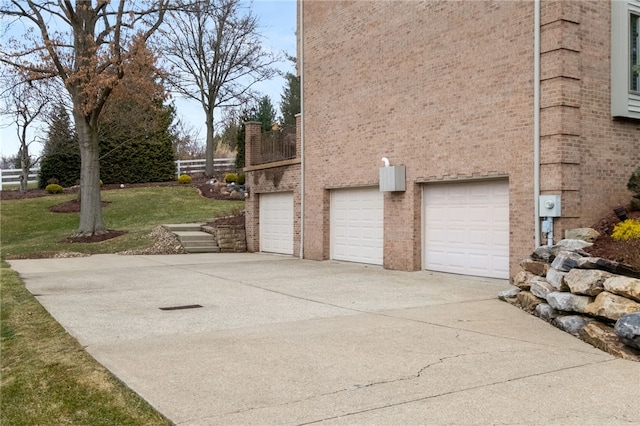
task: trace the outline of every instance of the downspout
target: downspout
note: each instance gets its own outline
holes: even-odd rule
[[[300,259],[304,259],[304,245],[305,201],[305,151],[304,147],[305,135],[304,96],[304,27],[303,0],[298,0],[299,26],[299,42],[298,46],[299,52],[298,56],[299,60],[300,88],[300,101],[301,109],[300,130],[301,134],[300,139],[300,156],[301,160],[300,183],[300,244],[299,255]]]
[[[540,24],[541,20],[540,5],[541,0],[535,0],[534,3],[534,142],[534,200],[535,249],[541,245],[540,213],[539,209],[540,183],[540,91],[540,75],[541,43]]]

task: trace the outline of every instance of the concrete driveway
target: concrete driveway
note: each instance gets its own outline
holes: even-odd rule
[[[99,255],[82,258],[10,261],[45,308],[101,363],[177,425],[246,424],[623,424],[640,423],[640,363],[616,359],[497,299],[496,294],[509,285],[504,281],[427,272],[405,273],[357,264],[305,261],[265,254],[137,256]],[[163,310],[193,305],[202,307]]]

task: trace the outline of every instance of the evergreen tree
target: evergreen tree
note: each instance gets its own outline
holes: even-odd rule
[[[70,118],[64,105],[60,104],[55,108],[50,120],[50,124],[44,145],[42,158],[40,163],[39,182],[39,187],[44,188],[48,183],[57,181],[57,183],[64,187],[72,186],[77,184],[80,177],[80,152],[76,133],[71,124]]]
[[[137,183],[175,180],[175,157],[171,127],[175,114],[173,107],[164,105],[166,91],[161,80],[162,72],[155,67],[156,58],[140,39],[133,43],[130,58],[126,63],[127,75],[115,89],[106,104],[99,124],[101,180],[105,183]]]
[[[269,97],[265,96],[260,99],[258,104],[258,108],[256,116],[256,120],[262,123],[261,127],[263,132],[268,132],[272,130],[272,126],[276,123],[276,113],[274,108]]]
[[[280,107],[282,116],[281,121],[283,126],[295,126],[296,122],[296,115],[301,112],[300,87],[300,77],[288,72],[285,76],[286,80],[286,85],[282,94],[281,97]]]

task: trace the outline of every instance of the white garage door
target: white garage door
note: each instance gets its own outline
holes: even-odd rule
[[[424,269],[462,274],[500,278],[509,278],[509,205],[508,182],[504,180],[456,183],[428,184],[423,188],[424,221],[423,226],[424,234],[423,239]]]
[[[285,254],[293,254],[293,192],[281,192],[283,193],[260,194],[259,199],[259,227],[260,251]]]
[[[383,195],[378,188],[352,188],[335,190],[331,191],[330,218],[330,235],[331,259],[382,265],[383,261]]]

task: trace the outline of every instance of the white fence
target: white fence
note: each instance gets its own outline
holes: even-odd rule
[[[180,160],[176,161],[176,170],[177,176],[184,174],[194,175],[195,174],[201,174],[205,173],[206,161],[205,159],[198,159],[194,160]],[[235,158],[216,158],[214,161],[214,172],[227,172],[235,170]]]
[[[176,165],[176,175],[187,174],[192,175],[205,173],[206,159],[197,159],[195,160],[179,160],[175,161]],[[18,187],[20,182],[21,169],[0,169],[0,188],[4,189],[6,185]],[[225,172],[235,170],[235,158],[221,158],[219,159],[214,159],[214,172]],[[34,184],[38,182],[38,174],[40,169],[36,167],[29,169],[28,184]]]
[[[0,188],[3,189],[5,185],[9,185],[19,187],[20,183],[20,178],[22,171],[21,169],[0,169]],[[28,184],[33,184],[38,182],[38,177],[39,167],[29,169],[28,180]]]

